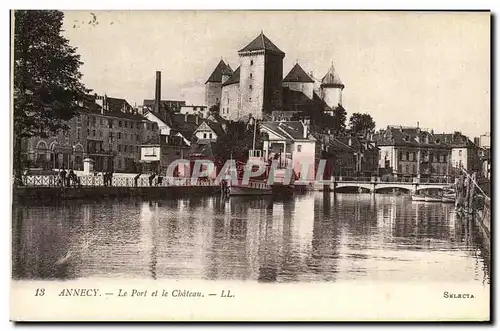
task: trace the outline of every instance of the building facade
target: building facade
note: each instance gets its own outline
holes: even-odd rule
[[[208,117],[208,111],[209,111],[208,107],[203,105],[199,106],[195,105],[185,105],[180,108],[180,114],[197,115],[204,118]]]
[[[135,171],[137,163],[140,159],[140,145],[158,134],[156,125],[141,115],[136,113],[125,99],[94,95],[89,97],[91,101],[84,103],[77,115],[68,121],[69,130],[48,138],[32,137],[25,143],[25,159],[31,167],[39,167],[47,169],[70,168],[77,170],[83,170],[83,160],[88,157],[94,161],[94,171],[131,172]]]
[[[379,167],[382,173],[389,173],[396,176],[407,177],[427,177],[438,176],[445,177],[451,175],[452,157],[452,149],[449,143],[443,140],[438,136],[429,131],[416,127],[388,126],[386,130],[381,130],[374,135],[374,139],[379,149]]]
[[[222,60],[220,61],[212,73],[207,80],[205,84],[205,103],[208,109],[212,108],[214,106],[219,106],[221,102],[222,90],[222,85],[233,73],[231,67]]]
[[[317,163],[316,143],[316,139],[311,133],[307,124],[299,121],[281,122],[276,122],[261,122],[260,127],[261,133],[266,133],[268,138],[263,142],[264,159],[269,160],[275,160],[281,168],[291,167],[297,176],[307,180],[314,180]]]
[[[454,176],[462,173],[462,168],[470,172],[481,172],[482,167],[481,160],[481,148],[460,132],[455,132],[448,134],[444,133],[434,135],[439,139],[445,143],[450,145],[451,149],[451,166]]]

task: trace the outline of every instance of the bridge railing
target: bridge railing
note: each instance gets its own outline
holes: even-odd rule
[[[162,177],[161,180],[156,176],[151,182],[148,177],[142,176],[136,179],[131,176],[116,176],[111,178],[111,185],[109,182],[105,183],[103,176],[86,175],[88,176],[78,176],[78,182],[70,181],[69,186],[74,187],[80,186],[83,187],[101,187],[105,186],[124,187],[149,187],[153,186],[158,187],[185,186],[211,186],[216,185],[214,179],[208,178],[202,178],[195,180],[189,178],[167,177]],[[57,175],[30,175],[22,177],[24,186],[37,187],[62,187],[63,185],[61,178]],[[64,186],[68,186],[67,180],[65,181]]]
[[[439,177],[418,178],[416,177],[395,177],[391,178],[373,177],[362,177],[340,176],[332,177],[332,181],[337,182],[365,182],[374,183],[372,182],[381,183],[403,183],[426,184],[450,184],[455,181],[449,178]]]

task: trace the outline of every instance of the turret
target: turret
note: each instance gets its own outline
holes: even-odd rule
[[[333,62],[326,75],[323,78],[321,82],[321,94],[322,98],[327,105],[333,109],[337,107],[339,104],[342,105],[342,92],[345,86],[340,79],[337,73],[333,64]]]

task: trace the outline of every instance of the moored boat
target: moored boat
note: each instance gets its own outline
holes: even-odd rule
[[[411,196],[412,200],[413,201],[425,201],[425,196],[419,195],[413,195]]]
[[[437,197],[425,196],[425,202],[442,202],[441,198],[439,197]]]
[[[266,183],[268,182],[262,181],[251,180],[245,185],[241,184],[229,186],[229,196],[252,195],[268,195],[273,194],[272,187]]]
[[[455,201],[455,197],[447,197],[443,196],[441,199],[441,202],[446,203],[454,203]]]

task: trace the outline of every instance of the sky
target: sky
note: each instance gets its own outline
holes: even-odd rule
[[[286,53],[283,66],[284,77],[297,61],[308,73],[312,71],[317,78],[322,78],[333,63],[344,85],[343,104],[349,115],[356,112],[369,113],[374,119],[378,129],[391,125],[417,126],[440,132],[460,131],[471,137],[490,132],[490,13],[413,12],[252,11],[65,11],[64,35],[81,56],[83,81],[95,93],[124,98],[133,105],[154,97],[155,71],[162,71],[162,99],[186,100],[188,104],[204,104],[204,83],[222,57],[234,70],[238,65],[238,51],[254,39],[261,31]]]

